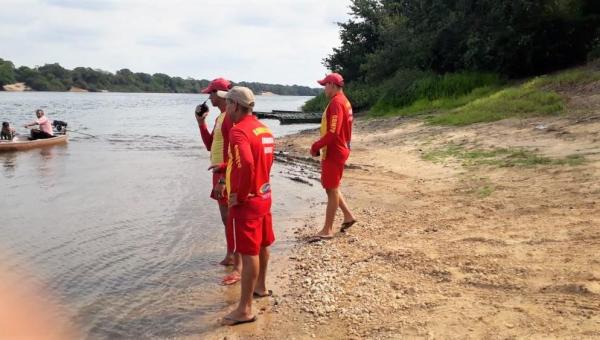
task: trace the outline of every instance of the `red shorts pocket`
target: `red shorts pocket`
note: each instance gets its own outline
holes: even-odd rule
[[[260,248],[270,246],[275,240],[272,223],[272,215],[270,213],[258,218],[246,219],[237,217],[232,219],[232,224],[234,243],[234,251],[241,254],[254,256],[259,255]]]
[[[344,167],[344,163],[340,163],[335,161],[327,160],[328,159],[321,161],[321,183],[324,189],[334,189],[339,187],[343,174]]]

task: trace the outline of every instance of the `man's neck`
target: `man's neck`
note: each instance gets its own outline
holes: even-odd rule
[[[343,93],[343,91],[344,90],[340,89],[338,90],[337,90],[331,94],[330,98],[332,98],[341,93]]]
[[[225,112],[226,110],[226,104],[220,104],[222,105],[218,105],[218,107],[221,113]]]
[[[251,116],[252,116],[252,113],[250,112],[245,112],[240,114],[238,122],[240,122],[246,118],[246,117]]]

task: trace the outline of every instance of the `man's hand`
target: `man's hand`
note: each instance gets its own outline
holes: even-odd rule
[[[213,189],[213,191],[218,200],[222,198],[226,196],[225,195],[226,185],[222,183],[217,183]]]
[[[232,207],[238,204],[237,199],[237,194],[235,193],[231,193],[229,197],[228,204],[229,207]]]
[[[197,106],[195,110],[195,116],[198,123],[199,124],[204,124],[205,122],[205,120],[209,113],[207,106],[201,104]]]
[[[211,171],[214,173],[217,172],[221,169],[221,166],[217,164],[218,165],[212,165],[206,170]]]
[[[311,146],[310,152],[311,156],[316,157],[320,155],[319,149],[317,149],[313,146],[312,148]]]

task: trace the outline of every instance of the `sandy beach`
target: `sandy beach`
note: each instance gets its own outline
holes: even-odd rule
[[[297,244],[276,267],[270,278],[276,297],[258,302],[259,322],[234,328],[222,328],[208,337],[224,339],[387,338],[600,338],[600,145],[600,98],[595,85],[564,94],[568,99],[568,116],[520,120],[514,119],[462,127],[444,127],[427,125],[420,120],[395,118],[375,119],[359,118],[355,121],[352,152],[341,188],[360,223],[332,240],[309,244],[304,241],[322,225],[325,198],[295,230]],[[304,174],[299,180],[318,186],[318,163],[308,157],[308,146],[318,135],[314,129],[279,140],[280,161],[296,163]]]
[[[25,83],[21,82],[20,83],[8,84],[3,86],[2,88],[4,91],[11,92],[18,92],[31,91],[31,88],[27,86],[26,85]]]

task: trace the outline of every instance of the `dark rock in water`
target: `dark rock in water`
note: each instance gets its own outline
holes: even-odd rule
[[[298,182],[304,184],[306,184],[310,186],[313,186],[313,184],[309,182],[309,181],[296,176],[297,177],[289,177],[285,176],[288,178],[293,181]]]

